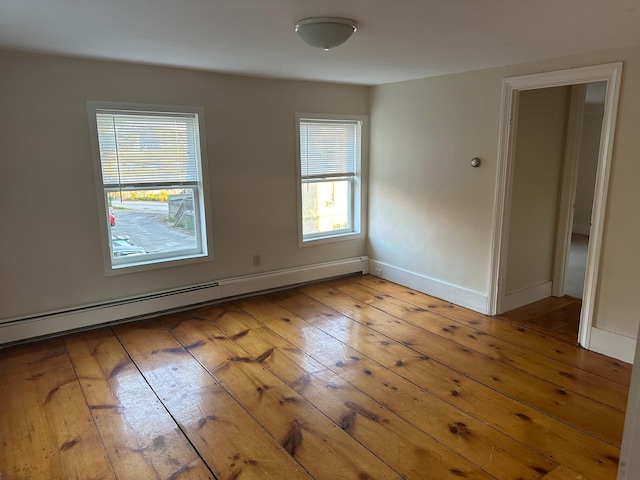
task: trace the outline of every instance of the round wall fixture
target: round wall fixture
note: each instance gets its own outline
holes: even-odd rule
[[[470,162],[471,166],[475,168],[475,167],[479,167],[481,165],[481,161],[480,158],[476,157],[473,157]]]
[[[300,37],[308,44],[314,47],[323,49],[326,51],[342,44],[356,31],[357,27],[355,21],[349,19],[337,17],[310,17],[299,20],[295,25],[295,30]]]

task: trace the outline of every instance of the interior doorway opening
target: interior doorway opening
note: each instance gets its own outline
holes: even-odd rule
[[[602,82],[605,87],[601,131],[593,190],[592,211],[584,277],[578,339],[581,345],[588,349],[593,319],[611,155],[621,69],[622,64],[611,64],[504,79],[497,185],[489,312],[498,314],[547,298],[564,298],[570,273],[571,247],[578,175],[579,135],[572,137],[571,130],[580,129],[582,118],[569,108],[567,119],[562,120],[562,142],[566,141],[566,159],[573,156],[574,160],[554,163],[558,170],[548,177],[552,163],[546,155],[535,155],[524,163],[525,178],[538,177],[550,193],[555,190],[556,194],[526,191],[534,182],[524,183],[524,191],[517,188],[516,180],[522,175],[516,163],[518,144],[526,143],[526,139],[518,138],[520,106],[527,101],[526,92],[557,88],[555,95],[560,98],[581,94],[585,110],[586,84]],[[534,214],[526,216],[512,214],[522,204],[545,204]],[[544,240],[534,246],[534,256],[528,255],[525,250],[513,254],[518,248],[518,242],[532,245],[541,238]],[[568,300],[558,308],[560,312],[575,309]],[[544,255],[545,263],[536,261],[536,254]],[[555,220],[551,222],[542,217],[551,215],[552,208]],[[584,88],[569,88],[575,84]],[[537,268],[536,275],[528,275]],[[562,194],[557,202],[557,191]],[[535,108],[538,98],[532,102]],[[538,194],[539,201],[532,200]],[[537,222],[538,226],[526,225]]]
[[[505,318],[529,328],[573,343],[577,342],[587,266],[590,230],[607,82],[590,83],[522,92],[520,100],[516,139],[511,215],[526,218],[525,225],[517,219],[510,221],[511,246],[507,256],[508,265],[505,293]],[[515,276],[525,288],[519,291],[513,287]],[[531,173],[541,168],[538,179]],[[544,288],[529,288],[541,284]],[[530,265],[536,265],[537,273]]]
[[[602,81],[571,86],[565,153],[563,160],[564,164],[559,203],[556,251],[553,282],[553,296],[567,295],[579,299],[583,298],[587,267],[589,240],[590,236],[601,142],[603,131],[604,105],[606,97],[607,82]]]

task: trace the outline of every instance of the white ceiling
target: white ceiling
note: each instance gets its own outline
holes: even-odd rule
[[[371,85],[543,59],[576,53],[640,44],[640,0],[0,0],[0,47],[75,56],[184,67],[257,76],[330,81]],[[328,52],[309,47],[294,33],[293,26],[297,19],[315,15],[348,17],[357,21],[359,29],[347,43]]]

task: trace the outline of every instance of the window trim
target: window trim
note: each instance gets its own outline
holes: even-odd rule
[[[297,223],[298,229],[298,243],[299,247],[313,246],[327,243],[364,238],[366,234],[365,230],[367,210],[368,160],[369,133],[368,116],[362,115],[327,114],[297,112],[295,115],[296,169]],[[360,122],[360,137],[359,154],[356,160],[355,175],[348,177],[344,176],[336,177],[334,180],[351,179],[351,185],[352,193],[349,207],[354,228],[348,231],[337,231],[337,233],[320,233],[305,237],[303,231],[302,206],[302,185],[300,133],[300,122],[305,120],[322,122],[326,121],[347,121]]]
[[[106,276],[118,275],[158,269],[209,261],[213,259],[212,236],[212,230],[210,216],[208,163],[207,158],[205,116],[204,108],[200,107],[101,101],[89,100],[86,104],[93,162],[95,185],[100,233],[100,242],[103,255],[103,265]],[[148,112],[165,113],[193,114],[197,116],[200,153],[201,184],[194,190],[194,195],[201,197],[200,206],[197,210],[200,227],[200,238],[196,243],[202,247],[197,253],[190,253],[172,256],[167,256],[123,263],[113,262],[111,250],[110,233],[108,226],[108,213],[106,195],[109,188],[103,184],[102,173],[102,163],[98,136],[96,112],[100,110],[118,110],[144,113]],[[140,190],[151,189],[143,186]]]

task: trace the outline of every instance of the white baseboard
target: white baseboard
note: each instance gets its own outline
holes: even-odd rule
[[[589,235],[590,233],[590,225],[580,224],[573,224],[572,231],[574,233],[585,235]]]
[[[527,305],[551,296],[552,292],[552,282],[547,282],[536,286],[523,289],[505,295],[499,306],[499,313],[503,313],[525,305]]]
[[[590,345],[585,348],[609,356],[628,363],[633,363],[635,354],[636,344],[636,340],[626,336],[614,333],[594,327],[592,327],[590,335]]]
[[[423,275],[386,264],[375,260],[370,260],[370,273],[379,277],[390,281],[419,291],[427,294],[484,314],[488,314],[488,296],[457,286],[436,280]]]
[[[146,316],[199,304],[214,302],[218,300],[267,291],[303,283],[359,272],[365,274],[369,272],[369,258],[365,256],[281,270],[254,275],[225,279],[214,282],[130,298],[108,303],[85,306],[63,311],[49,312],[38,315],[6,320],[0,323],[0,345],[7,343],[120,321]]]

